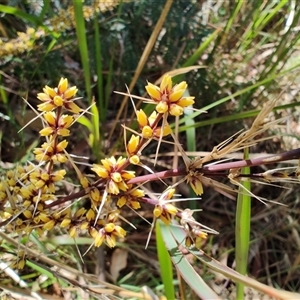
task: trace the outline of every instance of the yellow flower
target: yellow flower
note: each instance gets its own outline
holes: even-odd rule
[[[52,229],[55,225],[55,221],[54,220],[50,220],[50,221],[46,223],[43,227],[43,229],[48,230],[48,231]]]
[[[138,155],[134,155],[129,158],[130,163],[134,165],[138,165],[140,163],[140,159]]]
[[[95,220],[96,216],[96,214],[94,210],[93,209],[89,209],[86,215],[86,218],[88,221]]]
[[[132,156],[130,155],[136,154],[136,151],[139,144],[139,140],[140,140],[139,136],[133,135],[132,135],[127,145],[127,150],[129,155]]]
[[[136,113],[137,117],[137,121],[138,121],[140,127],[142,128],[147,125],[148,125],[148,120],[146,115],[144,111],[141,109],[142,110],[138,110]]]
[[[170,104],[170,109],[169,111],[171,115],[175,116],[179,116],[183,114],[183,107],[180,106],[176,104],[172,104],[171,106]]]
[[[67,128],[69,128],[72,124],[74,120],[75,119],[71,116],[67,115],[63,115],[58,118],[57,117],[56,113],[52,111],[44,113],[44,118],[46,121],[48,126],[43,129],[39,132],[41,136],[47,136],[52,134],[55,133],[58,135],[64,136],[68,136],[70,132]]]
[[[62,180],[63,180],[64,177],[66,173],[66,170],[59,170],[51,174],[51,180],[54,182],[58,182]]]
[[[137,208],[138,210],[141,206],[139,200],[139,198],[141,198],[145,196],[145,194],[143,190],[139,189],[132,189],[128,191],[125,194],[119,198],[117,202],[117,206],[121,208],[122,207],[125,205],[126,205],[136,210]]]
[[[172,131],[171,127],[167,124],[168,125],[165,125],[163,129],[163,133],[162,135],[163,137],[169,135]],[[154,132],[154,136],[156,137],[160,137],[161,133],[161,129],[163,128],[159,127],[155,129]]]
[[[99,189],[98,189],[94,187],[95,188],[92,188],[89,194],[92,200],[96,202],[99,202],[101,199],[101,197]]]
[[[113,157],[110,158],[102,159],[101,161],[102,165],[94,164],[91,170],[95,172],[98,176],[102,178],[107,179],[107,183],[106,188],[108,193],[115,194],[115,195],[119,194],[120,190],[124,191],[128,190],[128,185],[127,187],[126,181],[130,180],[135,176],[133,171],[127,171],[122,169],[123,166],[127,159],[120,157],[117,160]]]
[[[61,94],[65,93],[68,87],[68,80],[65,78],[61,78],[58,85],[58,92]]]
[[[148,139],[152,137],[153,135],[153,130],[150,126],[146,125],[148,126],[143,127],[142,131],[142,135],[143,137]]]
[[[38,105],[38,110],[43,111],[51,111],[58,107],[62,107],[77,114],[82,110],[74,103],[74,98],[78,90],[76,86],[68,87],[68,80],[62,77],[59,82],[58,87],[54,88],[47,86],[43,89],[43,93],[38,93],[37,98],[44,103]]]
[[[197,172],[190,172],[186,177],[187,182],[188,182],[194,191],[197,195],[202,195],[203,193],[203,186],[201,180],[202,174]]]
[[[79,218],[83,216],[86,212],[86,209],[83,207],[78,210],[76,212],[74,216],[74,217],[78,219]]]
[[[65,219],[61,222],[60,226],[63,228],[68,227],[70,225],[71,221],[70,219]]]
[[[153,213],[156,218],[160,218],[166,225],[169,225],[172,218],[172,216],[176,215],[178,211],[176,207],[175,206],[171,204],[166,202],[166,201],[171,199],[175,193],[175,189],[171,188],[172,189],[168,189],[159,197],[158,202],[155,206]]]
[[[116,243],[116,238],[119,237],[123,238],[126,234],[126,231],[121,227],[112,223],[108,223],[96,233],[95,230],[90,230],[89,232],[91,236],[95,239],[95,246],[97,247],[101,246],[104,241],[110,248],[111,248],[115,247]]]
[[[170,75],[165,75],[163,78],[161,83],[159,87],[154,85],[149,82],[145,88],[147,92],[153,101],[156,105],[156,111],[161,114],[169,114],[175,116],[179,116],[183,113],[183,109],[188,106],[194,104],[194,97],[184,97],[184,94],[187,88],[187,85],[185,81],[181,82],[174,87]]]
[[[156,110],[158,113],[163,114],[167,112],[169,108],[167,102],[163,101],[159,102],[156,106]]]
[[[147,92],[151,97],[154,101],[160,101],[161,95],[160,89],[156,86],[151,83],[148,82],[148,85],[145,87]]]
[[[89,183],[88,179],[85,177],[81,177],[80,179],[80,183],[84,189],[88,188],[90,184]]]
[[[63,163],[67,161],[67,157],[64,153],[65,148],[67,147],[68,143],[65,139],[63,141],[57,144],[57,145],[53,142],[55,141],[46,142],[42,144],[41,148],[35,148],[33,152],[36,156],[35,155],[36,160],[41,161],[47,161],[52,160],[55,164],[57,161]]]

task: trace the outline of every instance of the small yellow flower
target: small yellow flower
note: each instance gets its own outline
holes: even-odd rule
[[[140,159],[138,155],[134,155],[129,158],[130,163],[134,165],[138,165],[140,163]]]
[[[161,95],[160,89],[156,86],[151,83],[148,83],[146,87],[145,87],[147,92],[151,97],[152,99],[156,101],[160,101]]]
[[[90,184],[89,183],[88,179],[85,177],[81,177],[80,179],[80,183],[84,189],[88,188]]]
[[[156,205],[153,211],[154,216],[157,218],[159,218],[163,212],[163,210],[162,206],[158,205]]]
[[[117,206],[121,208],[122,207],[125,205],[126,205],[136,210],[137,208],[138,210],[141,206],[139,200],[139,198],[141,198],[145,196],[145,194],[143,190],[139,189],[132,189],[128,191],[125,194],[119,198],[117,202]]]
[[[76,226],[74,226],[70,228],[69,233],[69,234],[71,238],[75,238],[77,233],[77,229]]]
[[[88,221],[95,220],[96,216],[96,214],[94,210],[93,209],[89,209],[86,215],[86,217]]]
[[[105,238],[105,234],[101,234],[103,233],[101,231],[95,238],[95,245],[96,247],[100,247],[103,243]]]
[[[172,104],[171,106],[170,104],[170,109],[169,111],[171,115],[175,116],[179,116],[183,114],[183,107],[180,107],[182,106],[176,104]]]
[[[148,139],[152,137],[153,135],[153,130],[150,126],[146,125],[148,126],[143,127],[142,131],[142,135],[143,137]]]
[[[169,135],[172,131],[171,127],[167,124],[168,125],[165,125],[163,129],[163,133],[162,135],[163,137]],[[154,132],[154,136],[159,138],[161,135],[161,129],[163,128],[159,127],[155,129]]]
[[[55,221],[54,220],[50,220],[50,221],[46,223],[43,227],[43,229],[48,230],[48,231],[52,229],[53,229],[53,228],[55,225]]]
[[[75,218],[79,218],[85,214],[86,213],[86,209],[83,207],[81,207],[81,208],[77,210],[74,216]]]
[[[25,210],[23,213],[23,214],[27,219],[31,219],[32,217],[32,212],[29,210]]]
[[[53,129],[50,127],[47,127],[43,128],[43,129],[39,131],[40,136],[48,136],[52,134],[53,134]]]
[[[138,121],[140,127],[142,128],[147,125],[148,125],[148,120],[146,115],[144,111],[141,109],[142,110],[138,110],[136,113],[137,117],[137,121]]]
[[[175,206],[171,204],[166,202],[166,201],[171,199],[175,193],[175,189],[171,188],[165,191],[160,197],[153,211],[153,213],[156,218],[160,218],[166,225],[169,225],[171,221],[172,217],[176,215],[178,211],[176,207]]]
[[[74,120],[75,119],[71,116],[67,115],[63,115],[58,118],[57,117],[56,113],[52,111],[44,113],[44,118],[46,121],[48,126],[43,129],[39,132],[41,136],[48,136],[54,133],[58,135],[64,136],[68,136],[70,132],[67,128],[69,128],[72,124]]]
[[[193,104],[194,104],[194,97],[187,97],[180,99],[177,103],[177,105],[184,107],[187,107]]]
[[[102,228],[98,231],[94,228],[90,228],[89,232],[91,236],[95,239],[95,246],[97,247],[101,246],[104,242],[111,248],[115,247],[116,243],[116,238],[119,237],[123,238],[126,234],[126,231],[121,227],[112,223],[108,223]]]
[[[95,188],[92,188],[89,194],[91,198],[93,201],[98,202],[101,200],[101,197],[99,189]]]
[[[197,172],[190,172],[186,177],[187,182],[192,188],[197,195],[202,195],[203,193],[203,186],[201,180],[202,174]]]
[[[127,198],[125,196],[121,196],[123,197],[118,198],[117,205],[119,208],[123,207],[127,202]]]
[[[110,174],[112,180],[117,183],[121,182],[123,179],[120,173],[118,172],[112,172],[111,175]]]
[[[122,170],[122,168],[127,159],[120,157],[117,160],[113,157],[109,158],[103,159],[101,161],[102,165],[94,164],[92,170],[101,178],[107,179],[107,183],[106,188],[108,193],[115,194],[115,195],[119,194],[120,190],[124,191],[128,190],[128,185],[127,187],[126,181],[130,180],[135,176],[133,171]]]
[[[70,225],[71,221],[70,219],[65,219],[61,222],[60,226],[63,228],[68,227]]]
[[[140,138],[139,136],[133,135],[132,135],[127,145],[127,149],[128,153],[130,156],[137,153],[136,152],[136,151],[139,144]]]
[[[151,126],[152,126],[156,120],[158,115],[156,111],[153,111],[149,117],[148,119],[150,127]]]
[[[46,214],[42,213],[40,213],[38,217],[43,223],[46,223],[50,221],[50,219]]]
[[[159,102],[156,106],[156,110],[158,113],[163,114],[167,112],[169,108],[167,103],[164,101]]]
[[[75,97],[78,90],[75,86],[71,87],[68,87],[68,80],[62,77],[59,82],[58,87],[54,88],[47,86],[43,89],[43,93],[39,93],[36,97],[44,103],[38,105],[38,110],[45,111],[49,112],[58,107],[62,107],[77,114],[82,110],[75,104],[73,98]]]
[[[59,94],[61,94],[65,93],[68,87],[68,80],[65,78],[61,78],[58,85],[58,90]]]
[[[41,148],[35,148],[33,152],[36,156],[36,160],[41,161],[47,161],[51,160],[55,163],[58,161],[62,163],[66,162],[67,158],[65,154],[64,153],[65,148],[67,147],[68,143],[66,140],[64,140],[56,145],[55,145],[54,141],[47,142],[43,144],[42,144]]]
[[[55,126],[56,122],[56,113],[54,112],[46,112],[43,116],[47,123],[51,126]]]
[[[61,152],[66,149],[66,148],[68,144],[67,140],[65,140],[61,141],[60,143],[58,143],[56,147],[57,151],[57,152]]]
[[[184,94],[187,88],[186,82],[184,81],[174,86],[173,85],[171,77],[169,75],[165,75],[162,80],[160,87],[154,85],[149,82],[145,88],[147,92],[150,96],[153,101],[156,105],[156,111],[161,114],[169,114],[175,116],[179,116],[183,113],[183,109],[188,106],[194,104],[194,97],[184,97]]]
[[[55,182],[59,182],[59,181],[63,180],[63,179],[66,174],[66,170],[59,170],[51,174],[51,181]]]

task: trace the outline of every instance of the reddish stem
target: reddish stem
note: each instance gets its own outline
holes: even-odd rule
[[[199,171],[205,173],[203,174],[208,174],[208,173],[221,171],[249,166],[250,167],[254,166],[270,164],[278,162],[285,161],[293,159],[299,159],[300,157],[300,148],[296,148],[298,149],[291,150],[280,154],[251,159],[235,161],[236,162],[231,162],[212,165],[207,165],[202,167]]]

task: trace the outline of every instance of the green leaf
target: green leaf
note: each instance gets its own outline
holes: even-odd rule
[[[156,222],[156,236],[157,250],[160,267],[161,278],[164,285],[165,293],[167,299],[175,299],[175,292],[173,282],[173,274],[172,263],[168,252],[162,237],[161,231],[161,227],[160,222]]]
[[[0,4],[0,12],[8,14],[16,15],[15,16],[23,19],[29,22],[35,24],[33,25],[37,26],[42,24],[39,18],[33,15],[27,13],[18,9],[18,8]]]
[[[251,192],[251,184],[249,180],[241,181],[241,185],[239,188],[239,193],[237,201],[236,217],[235,232],[235,249],[236,267],[236,271],[244,275],[247,273],[249,246],[251,223],[251,196],[247,191]],[[241,283],[237,283],[237,299],[244,299],[244,285]],[[241,172],[245,174],[250,174],[250,167],[241,168]],[[244,159],[249,159],[249,150],[245,148],[244,153]]]

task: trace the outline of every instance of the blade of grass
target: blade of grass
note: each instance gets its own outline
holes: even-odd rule
[[[161,277],[162,281],[164,285],[165,295],[168,299],[175,299],[175,292],[173,282],[173,274],[172,263],[169,255],[163,240],[161,232],[160,223],[156,221],[156,241],[158,257],[160,267]]]
[[[247,269],[249,248],[250,235],[251,223],[251,197],[242,187],[238,187],[240,192],[238,196],[237,203],[236,213],[235,236],[235,251],[236,267],[236,271],[244,275],[247,273]],[[237,282],[237,299],[244,299],[244,284]],[[250,181],[246,180],[241,183],[248,191],[251,191],[251,185]],[[245,167],[240,171],[246,174],[250,174],[250,167]],[[249,152],[248,148],[244,150],[244,159],[249,159]]]
[[[224,29],[224,30],[225,38],[231,29],[232,30],[234,22],[237,16],[241,9],[244,2],[243,0],[238,0],[237,2],[236,0],[236,5],[232,13],[228,19],[227,23]]]
[[[73,0],[74,10],[75,15],[76,29],[77,37],[79,42],[78,44],[84,76],[85,82],[85,87],[87,95],[88,100],[89,104],[93,102],[92,95],[91,76],[89,62],[89,57],[87,40],[86,35],[85,20],[83,14],[83,5],[81,1]],[[93,129],[90,134],[90,141],[94,154],[99,160],[100,156],[100,150],[99,148],[101,144],[100,141],[100,125],[98,107],[94,104],[91,108]]]
[[[105,101],[103,89],[103,74],[102,57],[101,40],[99,27],[98,18],[96,17],[94,18],[95,46],[95,60],[96,64],[97,84],[97,88],[98,96],[97,103],[99,108],[100,114],[100,119],[103,123],[104,122],[106,115],[107,103],[105,103]]]
[[[78,42],[78,44],[83,70],[85,82],[85,87],[87,95],[89,102],[90,103],[92,99],[91,86],[91,79],[89,61],[88,48],[86,35],[85,20],[83,14],[83,5],[82,1],[79,1],[73,0],[74,12],[76,26],[76,30]]]
[[[25,12],[18,9],[18,8],[0,4],[0,12],[14,15],[19,18],[26,20],[26,21],[34,24],[35,26],[42,25],[41,21],[40,21],[39,17],[33,16],[35,15],[28,14]]]
[[[6,106],[8,103],[8,98],[7,93],[5,89],[5,85],[3,84],[2,83],[2,75],[0,72],[0,96],[1,102],[3,102]]]
[[[276,16],[283,6],[287,4],[288,0],[282,0],[278,2],[272,2],[268,5],[266,7],[262,8],[263,5],[262,2],[256,2],[256,13],[253,14],[254,18],[251,22],[248,28],[245,32],[241,39],[241,41],[242,41],[240,50],[243,52],[244,51],[251,45],[252,45],[253,41],[257,36],[261,34],[261,30]],[[277,5],[273,7],[274,3],[275,4]]]

